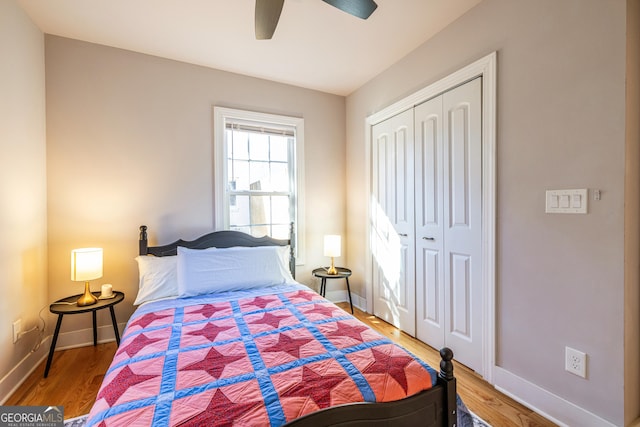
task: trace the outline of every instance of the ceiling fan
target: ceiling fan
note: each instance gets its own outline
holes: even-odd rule
[[[256,0],[255,13],[255,31],[256,39],[260,40],[271,39],[275,31],[284,4],[284,0]],[[322,0],[325,2],[345,12],[362,19],[366,19],[377,9],[377,4],[372,0]]]

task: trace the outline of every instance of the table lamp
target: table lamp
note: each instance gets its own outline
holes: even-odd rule
[[[324,256],[331,257],[331,267],[327,270],[327,274],[334,275],[338,274],[338,272],[334,265],[334,257],[339,257],[341,254],[341,235],[324,235]]]
[[[77,301],[77,306],[87,306],[97,303],[97,298],[91,293],[89,281],[95,279],[102,277],[103,273],[103,248],[83,248],[81,249],[75,249],[71,251],[71,281],[85,281],[85,289],[84,294],[80,296]]]

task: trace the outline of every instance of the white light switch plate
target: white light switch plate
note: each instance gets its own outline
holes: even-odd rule
[[[546,190],[546,207],[545,212],[550,213],[587,214],[588,196],[588,189],[574,189],[570,190]]]

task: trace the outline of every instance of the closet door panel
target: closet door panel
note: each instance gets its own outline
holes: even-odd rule
[[[393,187],[390,193],[391,198],[390,203],[392,216],[391,221],[399,232],[409,232],[413,225],[412,223],[413,219],[413,165],[408,165],[414,161],[410,157],[414,151],[412,150],[413,142],[409,139],[412,134],[406,125],[402,124],[394,129],[393,140],[390,155],[392,161],[389,180]]]
[[[444,347],[444,282],[443,237],[444,217],[443,182],[442,97],[437,97],[414,108],[416,131],[415,157],[416,259],[416,302],[417,338],[435,347]]]
[[[371,217],[372,225],[371,229],[374,236],[373,242],[386,242],[388,238],[390,223],[386,213],[388,204],[387,201],[387,154],[390,136],[384,127],[380,125],[373,128],[374,135],[372,147],[372,169],[373,173],[371,201]]]
[[[470,329],[471,331],[469,308],[472,303],[470,299],[470,257],[465,254],[456,254],[452,253],[450,262],[451,270],[450,292],[451,298],[451,308],[450,312],[451,326],[451,333],[462,339],[471,340]]]
[[[373,161],[372,170],[375,175],[372,180],[374,184],[372,190],[372,234],[374,290],[374,314],[411,335],[415,335],[415,272],[414,229],[414,136],[413,113],[411,109],[373,127],[372,144]]]
[[[444,174],[446,178],[444,184],[444,192],[447,202],[444,207],[446,222],[444,229],[445,253],[445,278],[445,310],[448,314],[445,319],[445,344],[454,350],[456,359],[473,369],[482,371],[482,336],[481,249],[482,235],[481,222],[482,214],[481,195],[482,157],[481,134],[481,78],[477,79],[443,94],[443,114]]]
[[[456,105],[450,110],[448,115],[449,133],[448,141],[449,145],[448,161],[449,177],[448,175],[449,203],[449,228],[458,227],[469,228],[469,200],[470,196],[469,185],[470,173],[469,154],[471,141],[469,136],[468,121],[469,121],[470,107],[468,103],[464,102]]]
[[[442,254],[440,250],[432,250],[425,248],[420,248],[417,257],[416,264],[421,266],[416,268],[416,293],[417,297],[416,304],[416,337],[422,341],[427,343],[436,348],[440,348],[445,345],[444,338],[444,317],[446,313],[444,311],[444,297],[442,289],[443,284],[442,259],[441,261]]]
[[[374,300],[377,306],[390,306],[388,287],[389,283],[384,274],[383,265],[376,261],[387,251],[390,224],[386,214],[387,206],[387,154],[390,137],[388,127],[379,125],[373,128],[372,143],[372,186],[370,199],[371,207],[371,233],[370,238],[373,261],[372,279],[374,284]]]

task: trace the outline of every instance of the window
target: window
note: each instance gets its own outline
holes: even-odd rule
[[[303,213],[302,192],[298,183],[302,181],[304,121],[298,118],[214,107],[215,148],[215,194],[216,228],[242,231],[257,237],[267,235],[279,239],[289,239],[290,223],[294,223],[297,264],[303,263]]]

